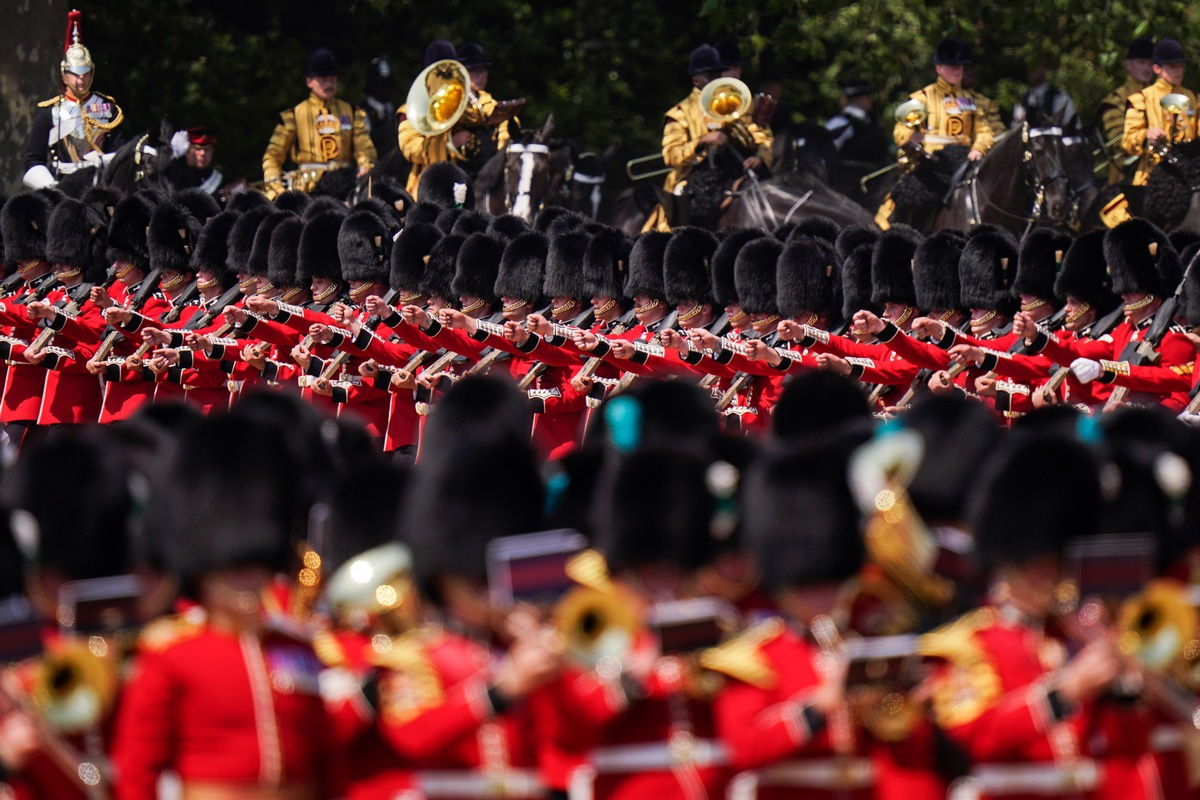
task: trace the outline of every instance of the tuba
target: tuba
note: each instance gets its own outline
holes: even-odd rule
[[[702,89],[699,101],[704,116],[720,125],[736,147],[743,152],[752,153],[757,150],[757,144],[747,124],[754,106],[753,96],[748,86],[737,78],[727,77],[711,81]]]
[[[486,123],[486,116],[471,89],[469,74],[463,64],[451,59],[446,59],[430,65],[421,72],[410,87],[407,97],[406,113],[409,122],[417,132],[424,136],[435,136],[454,128],[461,120],[465,126],[478,126]]]

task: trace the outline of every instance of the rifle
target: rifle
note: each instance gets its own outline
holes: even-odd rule
[[[69,292],[66,301],[60,310],[66,315],[71,316],[77,314],[80,308],[89,296],[93,285],[89,283],[80,283],[73,291]],[[49,345],[57,332],[47,324],[30,343],[28,350],[35,354]],[[115,271],[110,267],[108,279],[115,280]]]
[[[346,362],[350,359],[351,355],[348,351],[339,350],[329,361],[319,375],[318,380],[328,381],[334,377]],[[376,330],[382,323],[383,317],[377,314],[369,317],[362,323],[363,327],[370,331]],[[396,289],[389,289],[382,299],[389,305],[397,294]]]
[[[173,302],[171,308],[160,317],[161,324],[168,325],[177,321],[182,312],[183,308],[191,304],[199,295],[198,283],[194,280]],[[144,341],[128,360],[131,367],[137,368],[142,366],[145,355],[153,349],[154,345],[153,341]]]
[[[138,291],[128,306],[128,310],[137,313],[141,310],[157,288],[162,272],[161,268],[155,268],[145,277]],[[117,328],[113,328],[108,334],[93,358],[94,361],[100,362],[107,359],[116,343],[124,339],[123,335]]]
[[[674,310],[665,317],[658,328],[649,341],[644,343],[638,342],[631,343],[635,350],[654,354],[655,349],[661,349],[660,341],[664,331],[674,329],[678,319],[678,311]],[[631,372],[626,372],[618,384],[617,391],[622,392],[627,390],[639,376]]]

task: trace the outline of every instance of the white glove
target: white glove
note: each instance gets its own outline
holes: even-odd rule
[[[187,151],[190,145],[188,137],[188,132],[185,130],[181,130],[174,133],[170,141],[171,148],[174,158],[182,157]]]
[[[52,174],[46,166],[40,164],[34,166],[27,170],[23,177],[23,184],[32,190],[56,186],[57,183]]]
[[[1200,428],[1200,414],[1184,412],[1178,415],[1179,420],[1189,427],[1194,428]]]
[[[1087,384],[1099,377],[1102,371],[1101,367],[1098,361],[1084,358],[1077,358],[1070,364],[1070,370],[1081,383]]]

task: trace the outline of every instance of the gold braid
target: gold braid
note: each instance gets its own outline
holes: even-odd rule
[[[81,112],[84,128],[84,137],[95,150],[101,151],[100,135],[108,133],[121,124],[124,118],[123,111],[117,103],[110,98],[108,98],[116,110],[116,117],[110,122],[101,122],[94,119],[87,113],[85,106],[81,103]]]

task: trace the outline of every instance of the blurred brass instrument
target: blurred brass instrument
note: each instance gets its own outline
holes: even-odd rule
[[[756,152],[758,146],[747,123],[754,107],[754,99],[749,87],[743,82],[731,76],[708,82],[702,90],[699,100],[702,111],[705,117],[721,124],[722,128],[736,148],[748,154]]]
[[[338,620],[352,629],[361,630],[375,630],[396,634],[415,628],[419,623],[419,611],[413,574],[411,553],[406,546],[397,542],[391,542],[353,557],[331,574],[325,584],[325,597]]]
[[[606,658],[622,659],[632,651],[642,624],[636,605],[627,594],[611,582],[604,557],[596,550],[587,550],[572,558],[566,565],[567,575],[579,585],[562,597],[553,612],[557,630],[563,638],[566,651],[572,660],[590,669]]]
[[[465,124],[481,125],[486,121],[477,99],[471,91],[469,74],[462,64],[452,59],[445,59],[430,65],[421,72],[410,87],[407,97],[407,119],[416,131],[424,136],[435,136],[453,128],[466,115]]]
[[[927,109],[923,101],[913,98],[902,103],[895,109],[894,116],[896,122],[904,125],[915,133],[924,131],[928,115]],[[915,168],[917,161],[913,156],[910,146],[900,146],[897,161],[882,168],[866,175],[860,179],[860,187],[865,193],[869,182],[898,168],[905,174]]]
[[[1172,151],[1180,132],[1180,118],[1188,115],[1191,110],[1190,99],[1185,95],[1178,93],[1171,93],[1162,97],[1159,103],[1160,107],[1168,117],[1169,122],[1163,138],[1147,144],[1147,149],[1151,156],[1152,161],[1157,164],[1166,161],[1173,164],[1177,160]]]

